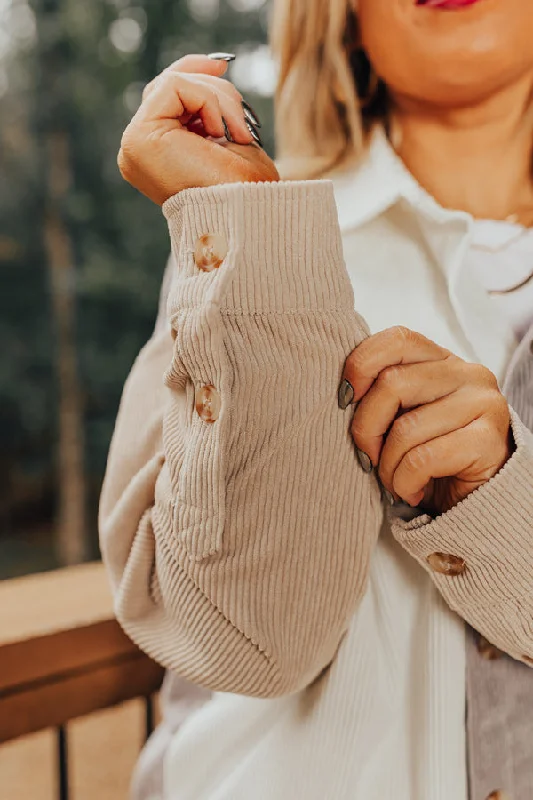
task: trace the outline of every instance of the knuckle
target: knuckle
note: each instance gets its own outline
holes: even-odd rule
[[[488,407],[485,419],[487,428],[495,439],[499,439],[500,436],[506,434],[508,431],[511,419],[508,405],[504,398],[495,398],[493,403]]]
[[[182,88],[184,83],[188,79],[184,75],[169,68],[167,68],[162,72],[152,81],[153,89],[160,89],[164,92],[175,92]]]
[[[391,438],[393,443],[400,443],[410,438],[413,429],[417,427],[416,414],[412,411],[411,413],[403,415],[397,418],[393,424],[389,433],[389,438]]]
[[[240,104],[242,98],[242,94],[232,82],[226,79],[219,79],[224,87],[228,94],[232,97]]]
[[[346,369],[350,374],[355,375],[362,371],[361,367],[364,362],[364,357],[361,350],[355,348],[349,355],[346,360],[345,365]]]
[[[489,387],[486,393],[486,403],[491,410],[498,415],[503,414],[501,415],[509,416],[508,404],[505,398],[501,393],[498,387]]]
[[[119,151],[117,158],[117,164],[121,175],[126,181],[130,181],[133,174],[133,168],[131,162],[127,157],[122,147]]]
[[[494,374],[488,368],[481,364],[473,364],[471,367],[471,375],[477,384],[493,389],[498,389],[498,382]]]
[[[505,397],[500,393],[498,393],[497,400],[497,412],[501,417],[504,424],[507,429],[511,423],[511,415],[508,403]]]
[[[155,78],[145,85],[145,86],[142,93],[142,101],[146,100],[146,99],[151,93],[155,87],[157,82],[157,78]]]
[[[395,338],[401,341],[406,342],[410,342],[418,336],[412,330],[403,325],[399,325],[393,327],[389,329],[391,335]]]
[[[182,76],[177,72],[169,68],[167,68],[155,79],[155,83],[164,85],[169,88],[182,81]]]
[[[402,381],[402,372],[401,367],[391,366],[382,370],[377,380],[378,385],[390,393],[396,393]]]
[[[125,162],[124,153],[121,147],[117,155],[117,164],[120,172],[123,177],[126,177],[126,172],[127,168]]]
[[[132,157],[136,150],[136,136],[133,129],[132,124],[128,125],[123,134],[121,140],[120,149],[124,157],[128,158]]]
[[[429,452],[426,445],[419,445],[419,446],[409,451],[405,456],[403,460],[403,465],[406,471],[411,474],[421,471],[427,464],[429,457]]]
[[[470,442],[473,449],[481,455],[486,449],[488,445],[492,446],[495,442],[497,438],[495,429],[488,420],[482,419],[474,426],[470,432],[471,437]]]
[[[445,350],[445,355],[443,359],[449,370],[458,370],[464,374],[464,370],[469,366],[465,361],[455,354]]]
[[[122,175],[126,180],[130,177],[138,158],[138,148],[137,137],[131,125],[129,125],[124,132],[121,141],[121,143],[117,158],[117,164]]]

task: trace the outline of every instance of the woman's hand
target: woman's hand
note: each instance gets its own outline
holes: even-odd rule
[[[499,389],[495,376],[483,366],[466,362],[421,335],[403,327],[395,327],[377,334],[362,342],[347,359],[343,377],[353,388],[353,393],[347,384],[341,384],[341,397],[357,404],[352,425],[352,434],[357,447],[366,454],[377,468],[382,484],[389,492],[413,506],[421,506],[437,513],[445,512],[496,474],[510,457],[513,448],[509,408]]]
[[[206,56],[189,55],[174,63],[146,87],[141,106],[124,132],[118,157],[118,162],[122,177],[156,203],[162,205],[169,197],[186,188],[202,187],[231,182],[255,182],[280,180],[274,163],[257,144],[245,119],[241,96],[234,85],[222,78],[228,64],[221,60],[212,60]],[[222,138],[229,135],[233,142],[226,139],[222,145],[207,137]]]

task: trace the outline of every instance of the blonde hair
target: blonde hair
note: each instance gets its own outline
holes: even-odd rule
[[[276,129],[278,146],[277,159],[284,177],[303,178],[318,177],[362,155],[369,131],[377,121],[386,121],[387,98],[385,86],[375,78],[365,53],[358,46],[359,36],[357,18],[351,0],[275,0],[271,32],[273,50],[279,61],[280,70],[276,99]]]

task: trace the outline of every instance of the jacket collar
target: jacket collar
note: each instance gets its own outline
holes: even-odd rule
[[[471,240],[473,220],[468,213],[444,209],[419,185],[393,150],[382,129],[376,129],[372,136],[367,156],[362,163],[333,178],[341,232],[345,235],[384,213],[398,203],[406,206],[413,214],[432,259],[442,272],[447,284],[450,300],[463,331],[472,348],[472,357],[488,366],[501,378],[516,343],[510,328],[502,321],[495,319],[490,299],[471,270],[464,269],[464,258]]]

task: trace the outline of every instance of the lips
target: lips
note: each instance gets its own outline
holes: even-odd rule
[[[416,4],[419,6],[424,6],[428,8],[432,8],[446,10],[462,9],[473,5],[481,1],[479,0],[416,0]]]

